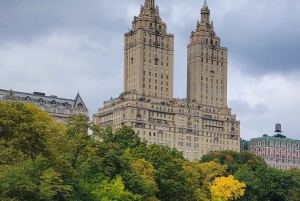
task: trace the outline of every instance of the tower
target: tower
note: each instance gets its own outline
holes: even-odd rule
[[[187,47],[187,99],[191,101],[195,100],[199,102],[203,105],[225,108],[227,107],[227,52],[228,52],[227,48],[221,46],[220,41],[220,37],[218,37],[214,31],[213,21],[210,22],[210,10],[205,0],[201,10],[201,20],[197,22],[196,30],[191,32],[190,39],[190,43]]]
[[[159,9],[155,4],[155,0],[145,0],[144,6],[141,7],[139,16],[135,16],[132,22],[132,27],[129,32],[125,33],[124,42],[124,92],[134,91],[138,94],[141,94],[145,96],[152,96],[162,98],[173,98],[173,66],[174,44],[174,35],[167,33],[167,27],[160,17],[159,13]]]
[[[173,98],[173,67],[174,35],[167,33],[166,25],[159,16],[159,9],[155,4],[155,0],[145,0],[139,15],[134,17],[131,30],[124,34],[124,91],[116,98],[112,98],[104,102],[104,106],[94,115],[94,123],[102,127],[111,126],[115,130],[125,125],[131,126],[140,137],[149,144],[157,144],[161,146],[167,146],[182,151],[185,158],[191,160],[199,160],[205,153],[224,150],[240,151],[240,123],[227,107],[227,49],[220,46],[220,38],[214,33],[213,24],[210,20],[210,12],[206,0],[201,10],[201,21],[197,23],[197,29],[191,33],[188,49],[188,88],[187,99]]]

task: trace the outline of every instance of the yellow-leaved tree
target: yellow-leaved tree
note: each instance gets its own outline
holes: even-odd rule
[[[216,177],[220,177],[221,176],[225,173],[227,166],[216,163],[212,161],[210,162],[199,164],[198,162],[194,162],[186,161],[183,165],[184,175],[188,184],[189,184],[190,190],[190,194],[189,201],[210,201],[211,199],[211,195],[210,191],[211,183]]]
[[[227,176],[229,177],[219,177],[215,179],[211,187],[211,191],[212,201],[223,201],[234,200],[244,195],[246,185],[242,182],[240,182],[237,180],[231,175]]]

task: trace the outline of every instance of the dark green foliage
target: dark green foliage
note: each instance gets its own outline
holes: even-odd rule
[[[186,181],[184,177],[182,165],[185,160],[181,152],[179,152],[175,149],[171,149],[166,147],[161,147],[157,145],[151,145],[147,148],[139,147],[132,151],[133,155],[137,158],[144,158],[152,164],[157,171],[157,177],[156,182],[160,191],[157,196],[161,200],[171,200],[173,201],[186,200],[187,196],[188,196],[189,188]]]
[[[293,174],[287,171],[279,170],[280,169],[269,168],[265,166],[260,166],[255,170],[251,169],[249,166],[245,165],[239,169],[235,175],[235,177],[241,181],[245,182],[247,186],[246,189],[245,195],[238,200],[245,201],[259,200],[272,201],[274,200],[279,201],[288,201],[288,198],[291,192],[295,187],[299,186],[296,181],[293,177]]]
[[[120,150],[124,152],[127,148],[132,149],[141,146],[146,146],[146,143],[141,141],[140,137],[135,133],[133,129],[127,126],[123,126],[120,130],[119,128],[113,135],[112,129],[109,127],[105,129],[101,136],[103,140],[104,143],[113,143],[117,144]]]
[[[254,170],[259,166],[262,165],[266,165],[266,164],[263,159],[257,156],[250,152],[240,152],[240,153],[233,151],[224,151],[220,152],[212,152],[208,154],[203,156],[200,161],[200,163],[202,163],[212,161],[219,163],[223,165],[227,165],[228,166],[227,171],[227,175],[234,174],[242,165],[246,164]]]

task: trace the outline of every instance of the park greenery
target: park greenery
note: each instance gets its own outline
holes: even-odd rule
[[[252,201],[300,201],[300,171],[296,169],[286,171],[269,168],[262,159],[249,152],[241,152],[225,151],[207,154],[199,161],[190,162],[184,158],[182,153],[175,149],[153,145],[147,146],[131,128],[126,126],[114,131],[110,127],[101,128],[93,124],[86,115],[70,116],[65,124],[55,122],[51,116],[33,105],[16,102],[0,102],[0,200],[5,201],[33,200],[46,201],[58,200],[63,201],[225,201],[229,200]]]

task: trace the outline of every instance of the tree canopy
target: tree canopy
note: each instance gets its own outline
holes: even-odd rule
[[[300,189],[300,171],[296,169],[285,171],[268,168],[262,159],[248,152],[239,153],[230,151],[211,153],[203,156],[201,160],[192,162],[185,159],[180,151],[156,145],[147,146],[146,142],[142,142],[138,135],[132,128],[125,126],[114,131],[111,127],[103,128],[93,124],[87,116],[81,115],[70,116],[65,124],[55,122],[51,116],[33,105],[15,102],[0,102],[0,200],[8,201],[37,200],[48,201],[52,200],[69,201],[132,201],[178,201],[187,200],[192,201],[231,200],[254,201],[258,200],[271,201],[298,201]]]

